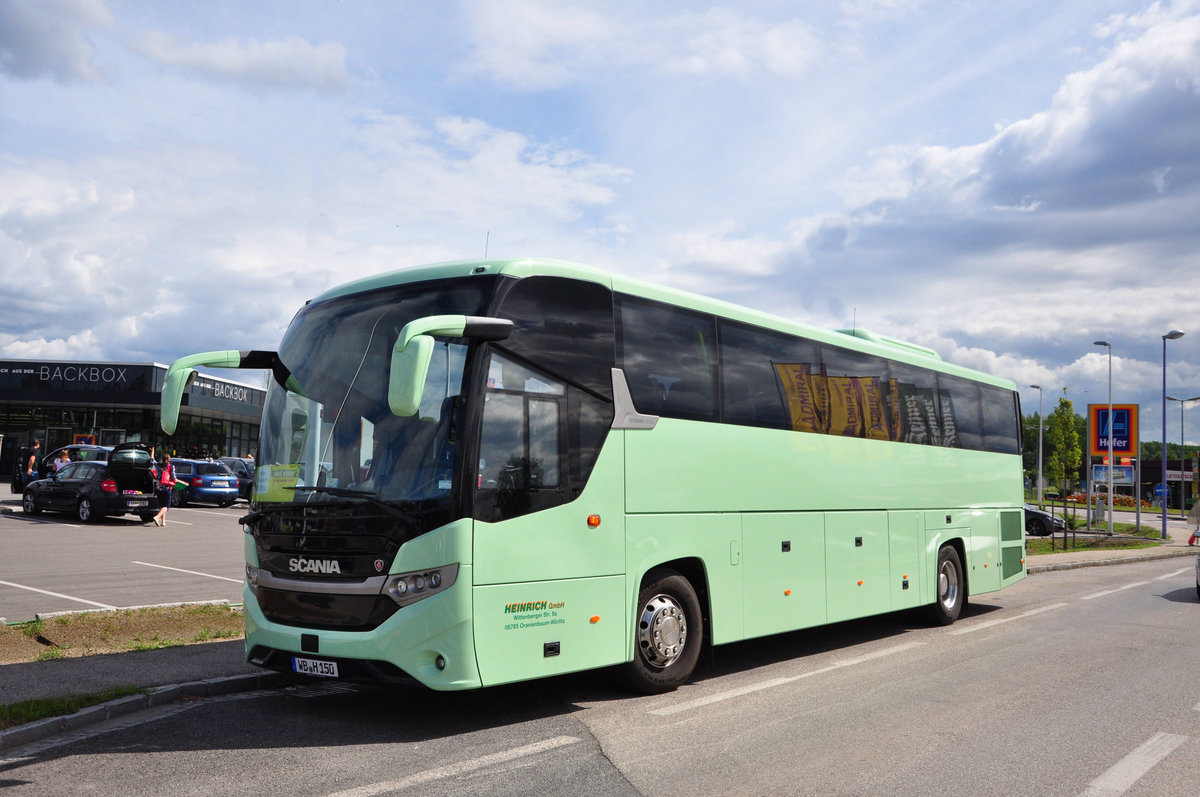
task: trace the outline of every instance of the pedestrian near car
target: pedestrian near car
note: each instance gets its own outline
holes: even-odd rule
[[[34,440],[31,448],[31,452],[25,468],[25,484],[27,485],[39,478],[38,461],[38,454],[40,447],[40,441]]]
[[[54,460],[54,472],[57,473],[61,468],[70,463],[70,454],[67,449],[63,449],[60,453],[59,457]]]
[[[155,474],[155,489],[159,504],[158,513],[154,516],[153,521],[157,526],[165,526],[165,518],[171,502],[172,492],[176,482],[175,472],[170,460],[170,455],[164,453],[162,463],[158,468]]]

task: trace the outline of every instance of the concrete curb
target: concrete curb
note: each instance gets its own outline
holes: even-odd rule
[[[6,751],[65,732],[72,731],[142,710],[172,703],[183,698],[215,697],[242,692],[282,687],[297,682],[297,677],[286,673],[264,671],[259,673],[221,677],[149,688],[140,693],[116,699],[82,709],[68,715],[43,719],[6,729],[0,731],[0,751]]]
[[[1028,574],[1092,567],[1107,566],[1200,555],[1200,547],[1193,547],[1185,550],[1175,550],[1152,554],[1110,558],[1027,566],[1026,570]]]

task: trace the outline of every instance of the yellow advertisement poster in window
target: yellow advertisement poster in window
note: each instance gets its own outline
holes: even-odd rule
[[[798,431],[820,433],[825,431],[825,414],[822,410],[827,400],[827,395],[822,378],[809,375],[809,365],[800,363],[776,363],[775,366],[789,410],[793,430]]]

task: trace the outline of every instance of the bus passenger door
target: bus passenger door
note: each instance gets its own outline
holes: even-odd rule
[[[611,419],[585,395],[554,379],[497,354],[492,356],[483,412],[476,490],[473,565],[476,653],[482,682],[488,685],[614,664],[624,660],[626,634],[625,587],[625,534],[623,506],[623,448],[621,434],[606,434]],[[586,465],[586,479],[577,471]]]

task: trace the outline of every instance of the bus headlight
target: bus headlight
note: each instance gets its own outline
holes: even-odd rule
[[[452,564],[438,568],[388,576],[383,590],[400,606],[405,606],[444,591],[454,584],[457,576],[458,564]]]
[[[259,572],[257,568],[246,563],[246,582],[252,593],[257,594],[258,590],[258,580]]]

